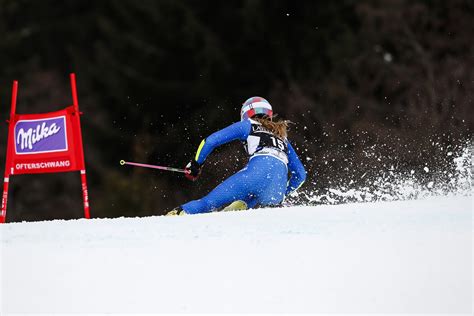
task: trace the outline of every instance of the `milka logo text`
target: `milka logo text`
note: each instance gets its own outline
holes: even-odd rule
[[[41,124],[37,124],[36,128],[30,128],[25,131],[22,127],[18,131],[16,143],[20,145],[20,147],[22,150],[26,148],[32,150],[34,145],[38,142],[49,137],[58,133],[61,129],[61,127],[57,126],[55,122],[48,126],[45,121]]]

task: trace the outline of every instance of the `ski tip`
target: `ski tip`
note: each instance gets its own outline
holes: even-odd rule
[[[119,164],[120,162],[120,165],[125,165],[125,161],[124,160],[120,160]]]

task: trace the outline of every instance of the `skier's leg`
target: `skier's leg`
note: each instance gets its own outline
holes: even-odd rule
[[[222,211],[235,211],[251,209],[252,208],[256,206],[257,200],[254,196],[250,196],[246,201],[240,200],[233,201],[232,203],[225,207]]]
[[[210,212],[215,209],[226,206],[237,200],[241,200],[245,202],[248,208],[254,208],[257,204],[262,205],[277,204],[282,201],[286,187],[287,170],[285,165],[281,162],[271,157],[262,156],[251,159],[247,167],[225,180],[206,196],[200,199],[189,202],[181,206],[186,213],[191,214]]]
[[[214,209],[228,205],[237,200],[241,200],[247,203],[251,204],[252,193],[251,191],[254,187],[255,176],[250,175],[247,171],[247,169],[243,169],[227,179],[213,190],[209,194],[202,198],[197,200],[191,201],[181,206],[186,213],[191,214],[203,213],[210,212]]]
[[[287,175],[286,166],[283,165],[278,161],[273,160],[272,169],[272,181],[269,181],[257,197],[257,204],[260,206],[270,206],[279,205],[283,200],[286,189],[287,183]]]

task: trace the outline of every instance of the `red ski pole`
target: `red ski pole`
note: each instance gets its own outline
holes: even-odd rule
[[[128,165],[142,167],[156,169],[168,171],[184,173],[189,173],[187,170],[183,169],[176,168],[170,167],[162,166],[147,164],[133,162],[123,161],[125,160],[120,160],[120,165]]]

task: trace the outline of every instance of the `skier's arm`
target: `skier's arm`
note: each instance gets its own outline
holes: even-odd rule
[[[207,157],[215,148],[219,146],[237,139],[241,140],[245,140],[248,136],[250,132],[251,128],[251,124],[249,120],[243,120],[243,121],[235,123],[219,131],[212,134],[203,140],[200,145],[196,153],[195,157],[195,161],[201,166]]]
[[[288,160],[289,158],[288,166],[290,174],[290,178],[285,195],[287,195],[292,192],[298,189],[304,182],[306,178],[306,172],[304,167],[298,156],[293,148],[288,141]]]

